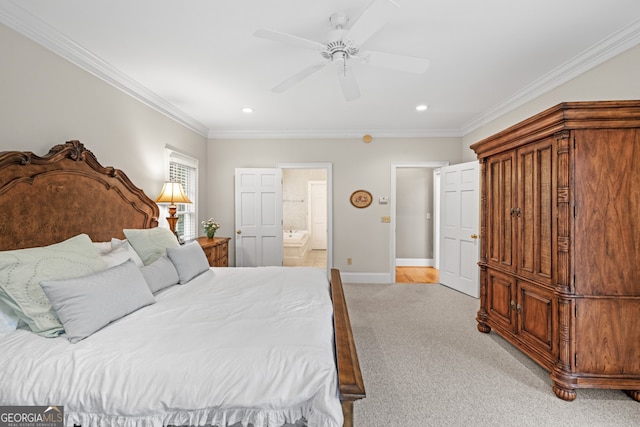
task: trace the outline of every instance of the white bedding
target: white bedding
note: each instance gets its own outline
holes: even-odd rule
[[[220,425],[238,423],[272,427],[306,418],[309,426],[328,427],[342,426],[343,421],[337,388],[337,377],[333,349],[332,306],[325,270],[305,268],[262,267],[258,268],[214,268],[184,285],[173,286],[155,295],[157,302],[120,319],[78,343],[72,345],[65,337],[45,338],[20,329],[0,340],[0,405],[64,405],[66,425],[105,426]]]

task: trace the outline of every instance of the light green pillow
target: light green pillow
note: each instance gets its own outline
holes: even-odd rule
[[[41,282],[42,289],[49,298],[64,326],[66,335],[71,343],[75,343],[87,337],[110,323],[127,315],[149,304],[153,304],[155,300],[139,268],[132,259],[128,259],[124,263],[97,273],[77,278],[62,280],[45,280]]]
[[[49,300],[42,290],[40,282],[44,280],[57,280],[74,278],[105,270],[106,266],[99,253],[86,234],[82,234],[59,243],[44,247],[32,248],[0,252],[0,297],[8,305],[13,308],[18,317],[26,323],[32,331],[44,336],[58,336],[63,330],[63,326],[53,310]]]
[[[176,236],[168,229],[156,227],[148,229],[124,229],[123,231],[127,239],[133,248],[142,260],[145,266],[149,265],[161,257],[166,255],[166,249],[179,246]]]

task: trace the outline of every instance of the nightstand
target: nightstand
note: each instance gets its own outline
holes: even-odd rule
[[[198,237],[196,240],[200,245],[204,251],[211,267],[228,267],[228,243],[231,238],[223,238],[215,237],[211,239],[204,237]]]

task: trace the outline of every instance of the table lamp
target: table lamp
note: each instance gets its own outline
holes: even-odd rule
[[[164,183],[161,193],[155,200],[156,203],[169,203],[169,216],[166,218],[170,229],[177,237],[176,224],[179,218],[176,213],[177,210],[176,203],[192,203],[186,195],[181,184],[177,182],[168,182],[170,181]]]

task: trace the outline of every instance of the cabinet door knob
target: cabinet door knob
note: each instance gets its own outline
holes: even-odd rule
[[[512,300],[510,303],[510,305],[512,309],[515,309],[516,303],[515,305],[515,301]]]
[[[242,232],[239,228],[236,232],[237,234],[241,234]]]

